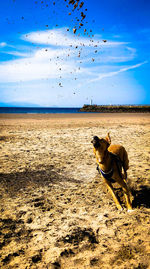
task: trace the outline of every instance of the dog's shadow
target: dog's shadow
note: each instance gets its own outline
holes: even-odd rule
[[[141,185],[139,190],[132,190],[133,196],[134,196],[134,200],[133,200],[132,204],[134,208],[138,208],[142,206],[147,207],[145,208],[150,208],[150,187],[142,185]]]

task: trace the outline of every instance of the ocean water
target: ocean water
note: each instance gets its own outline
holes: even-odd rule
[[[29,107],[0,107],[0,113],[15,113],[20,114],[18,113],[33,114],[38,114],[40,113],[45,114],[52,113],[56,114],[61,113],[61,114],[63,113],[67,114],[65,113],[84,113],[79,111],[81,109],[79,108],[54,108],[48,107],[50,108],[43,107],[45,108]]]

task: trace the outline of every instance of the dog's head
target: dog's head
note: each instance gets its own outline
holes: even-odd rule
[[[107,138],[99,138],[98,136],[94,136],[91,142],[92,143],[95,150],[101,152],[101,153],[105,152],[111,143],[111,139],[109,133],[108,133],[106,137]]]

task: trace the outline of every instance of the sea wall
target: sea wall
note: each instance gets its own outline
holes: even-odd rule
[[[79,110],[82,112],[88,112],[105,113],[137,113],[150,113],[150,105],[85,105]]]

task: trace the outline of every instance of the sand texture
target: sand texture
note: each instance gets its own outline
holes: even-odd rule
[[[53,115],[49,114],[41,115],[32,115],[0,114],[0,231],[0,268],[17,268],[21,269],[36,268],[44,269],[49,268],[75,269],[96,268],[141,269],[150,268],[150,114],[91,114]],[[134,208],[133,212],[127,212],[125,206],[123,212],[117,209],[102,179],[96,169],[95,159],[91,142],[93,135],[104,137],[109,130],[113,144],[122,144],[128,152],[130,165],[128,172],[128,182],[132,191]],[[122,193],[119,186],[115,186],[115,190],[123,203]]]

